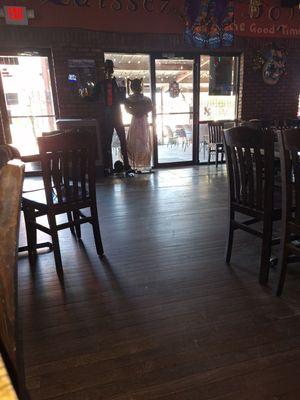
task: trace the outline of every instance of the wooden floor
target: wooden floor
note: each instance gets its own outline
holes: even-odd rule
[[[60,239],[65,275],[61,283],[56,274],[52,252],[40,255],[36,269],[31,271],[26,256],[20,257],[20,300],[23,319],[25,362],[28,388],[32,399],[79,400],[220,400],[288,400],[300,400],[300,268],[295,265],[289,269],[284,295],[279,299],[273,296],[270,288],[263,288],[258,285],[259,240],[243,232],[236,234],[231,267],[226,266],[223,260],[227,215],[227,187],[225,169],[205,166],[160,171],[152,175],[123,179],[108,179],[98,184],[99,213],[106,258],[101,260],[96,256],[90,225],[83,228],[83,244],[76,242],[68,230],[61,233]],[[275,283],[276,271],[271,272],[271,283]],[[21,225],[21,244],[24,243],[24,229]]]

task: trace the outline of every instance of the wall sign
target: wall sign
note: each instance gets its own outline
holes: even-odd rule
[[[4,0],[4,5],[15,5],[16,3],[29,8],[33,8],[36,16],[35,20],[28,22],[31,27],[66,27],[81,28],[99,31],[115,32],[158,33],[181,33],[183,28],[183,24],[181,15],[183,14],[183,0],[18,0]]]
[[[181,34],[184,28],[184,0],[3,0],[2,3],[7,6],[27,7],[27,17],[30,18],[29,9],[33,9],[36,16],[35,20],[29,20],[29,25],[33,27],[54,27],[80,28],[106,32],[134,33],[160,33]],[[281,7],[281,0],[240,0],[234,2],[234,34],[238,36],[277,38],[275,37],[300,38],[300,11],[298,7],[291,8]],[[219,34],[214,36],[211,19],[207,25],[201,20],[196,20],[187,26],[187,35],[200,47],[214,47],[218,41],[223,45],[230,45],[233,37],[230,20],[225,17],[226,23],[220,22],[216,26],[221,27],[221,36],[219,35],[220,29],[214,30]],[[206,4],[222,4],[230,0],[186,0],[197,5],[198,9]],[[6,24],[4,20],[0,18],[0,25]],[[199,36],[200,40],[193,40]],[[208,28],[209,35],[205,34]],[[211,38],[211,45],[208,43]]]
[[[28,21],[26,9],[25,7],[13,6],[4,6],[4,8],[5,20],[6,24],[17,25],[28,25]]]
[[[300,11],[299,7],[288,8],[280,6],[281,1],[267,0],[263,0],[255,13],[251,13],[251,7],[249,10],[249,4],[246,2],[236,2],[235,23],[235,34],[239,36],[258,37],[265,37],[274,38],[278,37],[285,38],[300,38]]]
[[[28,20],[34,18],[34,11],[23,6],[12,6],[4,5],[4,7],[0,9],[0,25],[1,23],[1,18],[5,18],[5,24],[10,25],[28,25]]]

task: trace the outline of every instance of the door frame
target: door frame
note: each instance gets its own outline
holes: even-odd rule
[[[199,145],[199,124],[197,124],[199,112],[199,96],[195,94],[194,88],[199,86],[199,81],[200,73],[199,75],[200,59],[199,54],[194,52],[150,52],[150,70],[151,92],[153,107],[152,118],[153,140],[153,160],[154,168],[167,168],[173,166],[181,166],[194,165],[199,163],[199,156],[196,150]],[[173,58],[184,59],[193,61],[193,110],[192,114],[193,122],[192,158],[190,161],[184,161],[164,163],[159,163],[158,158],[158,145],[156,129],[156,75],[155,60],[160,59],[171,59]]]
[[[151,88],[151,93],[154,110],[152,115],[153,131],[153,163],[155,168],[160,168],[176,166],[207,164],[207,162],[199,162],[199,148],[200,142],[199,134],[200,126],[199,128],[200,120],[199,116],[200,110],[200,81],[201,63],[200,65],[201,55],[206,55],[212,57],[220,56],[225,57],[236,57],[235,70],[236,99],[235,110],[236,117],[234,121],[238,118],[240,87],[240,64],[241,52],[235,51],[228,51],[224,52],[216,50],[204,50],[197,52],[150,52],[150,66]],[[173,58],[178,57],[194,61],[193,68],[193,124],[192,161],[187,161],[163,163],[158,163],[158,146],[156,130],[156,112],[155,114],[156,104],[155,92],[156,86],[156,82],[155,59],[166,59],[174,57]],[[202,124],[208,121],[201,121]]]

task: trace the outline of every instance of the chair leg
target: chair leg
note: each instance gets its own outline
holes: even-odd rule
[[[230,212],[229,222],[229,226],[227,240],[225,254],[225,260],[227,264],[229,264],[231,259],[232,250],[234,233],[234,229],[233,225],[234,219],[234,213],[232,212]]]
[[[48,219],[49,225],[51,232],[53,247],[55,262],[57,273],[59,274],[63,272],[61,256],[60,249],[58,234],[56,221],[55,216],[54,214],[48,214]]]
[[[280,262],[281,270],[280,268],[280,273],[276,290],[276,294],[277,296],[281,296],[285,280],[287,267],[287,251],[285,250],[283,257]]]
[[[27,207],[23,207],[26,231],[28,248],[29,261],[32,266],[35,263],[36,259],[37,234],[37,230],[33,223],[36,221],[34,209]]]
[[[80,224],[76,224],[75,226],[76,234],[77,238],[80,239],[81,239],[81,228]],[[80,219],[80,214],[78,210],[74,210],[76,211],[73,211],[73,215],[74,221]]]
[[[283,293],[282,292],[285,280],[286,275],[288,256],[288,252],[285,243],[285,238],[284,238],[281,245],[283,247],[281,251],[279,262],[280,269],[278,283],[277,282],[276,295],[279,296]]]
[[[211,158],[211,149],[209,146],[208,151],[208,164],[210,164]]]
[[[261,255],[260,271],[259,276],[259,283],[263,285],[266,285],[268,281],[269,276],[270,262],[271,252],[272,230],[272,221],[271,219],[267,221],[264,221],[263,234],[262,246]]]
[[[217,169],[218,166],[219,152],[218,146],[216,146],[215,155],[216,153],[215,163]]]
[[[67,212],[68,222],[70,222],[68,223],[73,222],[72,215],[72,213],[71,212]],[[75,235],[75,230],[73,225],[72,227],[71,225],[70,230],[73,235]]]
[[[93,219],[92,225],[93,227],[94,239],[97,252],[98,255],[103,255],[104,253],[103,245],[102,243],[100,229],[99,224],[97,207],[96,203],[93,203],[91,206],[91,215]]]

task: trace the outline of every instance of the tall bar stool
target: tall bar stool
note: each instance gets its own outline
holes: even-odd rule
[[[226,263],[230,262],[232,250],[234,231],[240,229],[245,231],[262,239],[261,259],[260,264],[259,281],[262,285],[267,283],[269,274],[271,251],[271,246],[279,243],[279,238],[272,238],[272,229],[273,221],[281,219],[281,212],[280,208],[276,209],[273,205],[274,189],[273,185],[274,141],[274,136],[271,131],[263,133],[261,130],[247,127],[235,127],[224,131],[224,139],[229,186],[229,221],[227,242],[225,255]],[[250,218],[240,222],[236,217],[236,212]],[[258,222],[262,222],[262,229],[256,229],[250,226]]]

